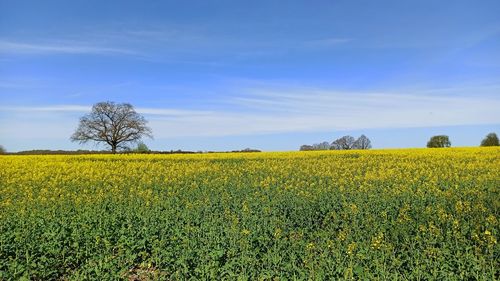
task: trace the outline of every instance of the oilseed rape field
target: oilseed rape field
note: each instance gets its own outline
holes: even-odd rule
[[[204,154],[184,155],[161,155],[5,156],[0,156],[0,280],[300,280],[498,280],[500,267],[499,229],[500,201],[500,148],[453,148],[449,149],[408,149],[396,150]]]

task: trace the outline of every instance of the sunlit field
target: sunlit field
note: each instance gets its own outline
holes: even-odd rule
[[[494,280],[499,278],[500,148],[454,148],[450,149],[417,149],[395,150],[171,155],[12,156],[0,156],[0,280],[34,279],[95,280],[123,279],[127,280],[234,279],[249,280],[329,279]]]

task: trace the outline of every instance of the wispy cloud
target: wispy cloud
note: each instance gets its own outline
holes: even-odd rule
[[[0,40],[0,54],[84,54],[107,55],[137,55],[138,53],[128,49],[110,47],[93,45],[87,42],[69,41],[62,41],[46,43],[26,42],[8,41]]]
[[[35,112],[33,113],[40,112],[48,113],[52,112],[55,113],[59,112],[76,113],[87,113],[91,111],[92,106],[78,105],[56,105],[52,106],[14,106],[10,107],[6,106],[0,106],[0,112],[11,112],[18,113]],[[179,109],[157,108],[138,107],[134,109],[141,114],[164,116],[195,116],[211,114],[212,112],[208,111],[186,110]]]
[[[243,135],[294,132],[312,132],[385,128],[427,127],[482,124],[500,124],[500,114],[497,109],[500,105],[500,101],[491,98],[434,96],[414,94],[370,93],[337,92],[329,91],[316,91],[310,90],[291,93],[287,92],[264,92],[254,93],[246,97],[239,97],[232,99],[233,107],[240,110],[231,112],[226,111],[216,112],[203,116],[184,116],[174,120],[166,118],[154,120],[151,124],[167,134],[158,137],[181,136],[220,136]]]
[[[214,114],[214,112],[201,110],[193,110],[173,109],[151,108],[146,108],[138,107],[136,110],[138,113],[151,115],[168,116],[205,116],[207,115]]]
[[[205,27],[186,25],[166,26],[147,26],[139,29],[131,27],[127,28],[104,26],[92,26],[77,33],[78,37],[71,35],[55,35],[48,37],[38,37],[40,36],[0,38],[0,54],[11,55],[58,55],[62,54],[71,55],[115,55],[130,56],[149,61],[188,64],[199,64],[218,65],[227,63],[214,58],[222,56],[230,62],[244,60],[250,58],[271,56],[282,53],[283,44],[300,48],[321,48],[337,46],[350,42],[352,38],[334,37],[329,37],[307,40],[300,39],[285,41],[279,38],[269,38],[249,35],[244,41],[240,36],[231,36],[214,31],[215,27]]]
[[[361,92],[337,91],[325,89],[301,88],[289,89],[272,87],[264,88],[241,90],[242,94],[219,101],[220,106],[218,110],[200,110],[176,108],[135,108],[138,112],[145,115],[154,131],[156,138],[183,137],[252,135],[276,133],[301,132],[320,132],[342,130],[358,130],[363,129],[425,127],[464,125],[500,124],[500,100],[490,96],[463,96],[436,94],[429,89],[427,92],[413,91],[395,93],[390,91],[365,93]],[[34,123],[44,122],[42,116],[54,115],[53,120],[61,119],[60,114],[73,113],[83,114],[90,111],[91,106],[73,105],[59,105],[55,106],[21,107],[0,107],[4,120],[9,113],[21,112]],[[16,120],[4,123],[1,129],[7,130],[10,126],[9,132],[14,133],[16,129]],[[72,122],[76,124],[77,118],[72,118]]]
[[[0,88],[7,89],[19,89],[36,88],[40,89],[48,86],[48,82],[47,79],[42,79],[30,77],[5,77],[0,79]],[[3,94],[7,94],[12,95],[12,93],[9,93],[0,91],[0,95]]]
[[[82,112],[88,112],[91,108],[90,106],[74,105],[56,105],[52,106],[14,106],[10,107],[6,106],[1,106],[0,111],[9,112],[73,112],[77,113]]]
[[[339,38],[333,37],[331,38],[326,38],[314,40],[305,41],[303,45],[310,47],[329,47],[341,45],[350,42],[354,40],[350,38]]]
[[[0,88],[23,88],[27,87],[26,84],[22,83],[15,82],[9,81],[0,81]]]

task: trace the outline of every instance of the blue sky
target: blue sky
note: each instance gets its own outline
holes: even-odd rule
[[[358,136],[363,133],[371,139],[375,148],[402,147],[423,147],[431,135],[448,133],[454,146],[477,146],[487,133],[500,131],[500,1],[173,1],[0,1],[0,142],[7,150],[101,148],[92,145],[82,146],[68,141],[80,118],[98,101],[129,102],[148,119],[155,138],[145,141],[151,149],[230,150],[249,147],[267,150],[296,150],[301,145],[333,140],[347,134]]]

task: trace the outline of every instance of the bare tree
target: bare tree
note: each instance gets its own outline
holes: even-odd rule
[[[93,106],[91,112],[81,117],[79,125],[75,132],[71,137],[71,140],[82,144],[90,141],[107,143],[111,148],[111,150],[114,154],[118,148],[125,148],[127,143],[134,143],[139,141],[142,137],[146,136],[152,138],[152,130],[146,126],[147,122],[144,118],[136,112],[131,104],[126,103],[118,104],[109,101],[97,103]]]
[[[371,141],[365,135],[361,135],[354,143],[353,145],[353,149],[368,149],[372,148],[371,143]]]
[[[6,153],[6,149],[1,145],[0,146],[0,154],[5,154]]]
[[[332,142],[331,147],[332,150],[348,150],[352,149],[355,142],[355,141],[354,137],[347,135],[348,136],[344,136]]]
[[[325,142],[320,143],[316,144],[312,144],[313,150],[329,150],[330,148],[330,143],[325,141]]]

